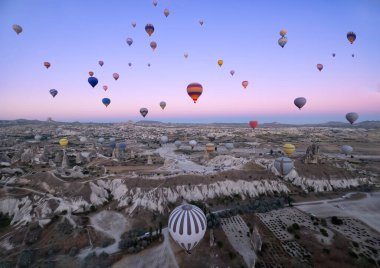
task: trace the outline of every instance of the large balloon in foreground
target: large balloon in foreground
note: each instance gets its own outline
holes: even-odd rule
[[[108,86],[106,85],[104,85],[103,88],[104,91],[107,91],[108,90]]]
[[[153,51],[157,48],[157,43],[154,41],[153,40],[150,44],[150,48],[151,47]]]
[[[248,81],[243,81],[242,84],[243,87],[246,88],[247,88],[248,84]]]
[[[283,149],[285,153],[287,156],[291,156],[295,150],[295,146],[291,144],[288,143],[283,145]]]
[[[189,146],[190,145],[192,149],[197,145],[197,141],[193,140],[190,140],[189,142]]]
[[[44,62],[44,66],[48,69],[51,65],[49,62]]]
[[[90,71],[88,72],[91,77],[95,74],[94,73],[93,71]]]
[[[23,30],[21,26],[16,24],[15,23],[12,27],[13,30],[18,34],[20,34]]]
[[[104,65],[104,61],[100,60],[99,59],[98,64],[102,67]]]
[[[194,103],[196,103],[198,99],[201,95],[203,91],[203,88],[201,84],[197,83],[190,83],[187,87],[187,92],[189,96],[193,99]]]
[[[318,70],[321,71],[323,69],[323,65],[322,64],[318,64],[316,65]]]
[[[359,115],[355,112],[351,112],[346,114],[346,119],[351,123],[349,124],[353,124],[359,117]]]
[[[146,108],[141,108],[140,110],[140,114],[145,118],[148,113],[148,109]]]
[[[286,45],[288,40],[287,39],[286,37],[281,37],[278,41],[278,43],[282,48]]]
[[[145,30],[148,34],[150,36],[153,34],[154,30],[154,26],[152,24],[148,24],[145,26]]]
[[[160,104],[160,106],[163,110],[166,106],[166,102],[165,101],[161,101]]]
[[[353,44],[356,39],[356,34],[353,32],[348,32],[347,34],[347,38],[350,43]]]
[[[223,64],[223,60],[218,60],[218,65],[221,67]]]
[[[164,12],[165,17],[169,17],[168,16],[170,13],[168,9],[165,9]]]
[[[233,70],[230,71],[231,76],[233,76],[235,73],[235,71]]]
[[[118,80],[119,76],[119,74],[117,73],[113,73],[113,78],[116,80]]]
[[[258,121],[249,121],[249,124],[252,129],[255,129],[257,127],[258,123]]]
[[[188,252],[188,253],[201,241],[205,234],[207,226],[207,222],[206,217],[202,210],[196,206],[188,204],[184,204],[175,208],[171,213],[169,217],[168,224],[169,232],[174,241],[176,241],[178,245]]]
[[[54,98],[58,93],[59,92],[55,89],[52,89],[49,91],[50,93],[53,97]]]
[[[297,106],[301,111],[301,108],[305,105],[307,101],[306,98],[302,97],[299,97],[295,99],[294,102],[295,106]]]
[[[285,37],[286,33],[287,35],[287,30],[285,29],[281,29],[280,31],[280,35],[283,37]]]
[[[59,140],[59,143],[61,147],[66,147],[67,146],[69,142],[67,138],[63,138]]]
[[[344,153],[346,155],[351,154],[353,152],[353,148],[351,146],[347,145],[343,145],[341,148],[342,153]]]
[[[290,172],[294,167],[294,165],[293,160],[287,157],[278,157],[274,162],[274,166],[276,170],[281,174],[279,175],[285,176],[290,173]]]
[[[89,77],[88,80],[89,84],[94,88],[98,83],[98,79],[95,77]]]
[[[129,46],[131,46],[133,43],[133,39],[131,38],[127,38],[126,41]]]
[[[108,106],[111,102],[112,101],[108,98],[104,98],[103,97],[102,102],[107,108]]]

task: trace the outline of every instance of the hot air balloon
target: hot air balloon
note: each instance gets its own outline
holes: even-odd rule
[[[193,99],[194,103],[196,103],[198,99],[201,95],[203,91],[203,88],[201,84],[197,83],[190,83],[187,87],[187,92],[189,96]]]
[[[94,73],[93,71],[90,71],[88,72],[91,77],[95,74]]]
[[[113,137],[111,137],[109,138],[110,142],[115,142],[117,140]]]
[[[165,9],[164,12],[165,17],[168,17],[169,13],[169,10],[167,9]]]
[[[22,27],[19,25],[16,24],[12,25],[12,29],[17,33],[18,36],[23,30]]]
[[[126,39],[127,44],[130,46],[133,44],[133,39],[129,37]]]
[[[131,68],[132,64],[130,61],[128,64]]]
[[[134,28],[136,27],[136,22],[133,22],[131,23]]]
[[[140,110],[140,114],[145,118],[148,113],[148,109],[146,108],[141,108]]]
[[[182,142],[178,140],[177,139],[174,143],[174,144],[177,148],[177,149],[181,146]]]
[[[281,31],[280,29],[280,35],[283,37],[285,37],[286,33],[287,35],[287,30],[286,29],[282,29]]]
[[[148,63],[147,66],[150,67],[151,65],[152,64]]]
[[[335,57],[337,55],[334,53],[332,53],[332,56]]]
[[[52,65],[50,63],[45,61],[44,64],[44,65],[47,69]]]
[[[115,141],[111,141],[110,144],[110,148],[115,149],[116,147],[116,142]]]
[[[160,107],[161,107],[163,111],[166,106],[166,102],[165,101],[161,101],[160,103]]]
[[[230,72],[231,76],[233,76],[235,72],[236,71],[232,70]]]
[[[85,137],[80,137],[80,142],[81,142],[83,143],[87,141],[87,138]]]
[[[55,89],[53,89],[49,90],[50,94],[54,97],[53,98],[58,94],[58,91]]]
[[[98,140],[99,143],[102,143],[106,140],[102,137],[100,137]]]
[[[157,2],[158,4],[157,0],[153,0],[153,5],[156,6],[157,6]]]
[[[295,150],[295,146],[291,144],[288,143],[283,145],[283,149],[285,153],[287,156],[291,156]]]
[[[127,146],[125,142],[122,142],[118,145],[119,149],[119,150],[124,151],[125,151]]]
[[[59,140],[59,143],[61,147],[65,148],[68,144],[69,142],[67,138],[63,138]]]
[[[202,26],[204,22],[202,19],[200,21],[199,19],[199,24]]]
[[[174,241],[181,247],[189,253],[201,241],[205,234],[207,226],[207,220],[205,215],[201,209],[193,205],[188,204],[184,204],[175,208],[170,214],[168,222],[168,226],[170,234]]]
[[[113,73],[113,78],[116,80],[120,79],[119,78],[119,74],[117,73]]]
[[[145,30],[148,34],[150,36],[153,34],[154,30],[154,26],[152,24],[148,24],[145,26]]]
[[[323,65],[322,64],[318,64],[316,65],[318,70],[321,71],[323,69]]]
[[[346,155],[351,154],[353,152],[353,148],[351,146],[347,145],[343,145],[341,148],[342,153],[344,153]]]
[[[157,45],[158,44],[154,41],[153,40],[150,44],[150,46],[154,52],[155,48],[156,50]]]
[[[104,85],[103,88],[104,91],[107,91],[108,87],[107,85]]]
[[[102,102],[107,108],[108,106],[111,102],[112,101],[108,98],[104,98],[103,97]]]
[[[207,143],[206,145],[206,149],[207,153],[213,153],[215,150],[215,145],[212,143]]]
[[[294,165],[293,160],[287,157],[278,157],[274,162],[274,166],[281,176],[285,176],[290,173],[290,172],[294,167]]]
[[[354,53],[353,55],[352,53],[352,57],[355,57]]]
[[[248,84],[248,81],[243,81],[242,84],[243,87],[246,88],[247,88]]]
[[[162,136],[160,139],[161,144],[166,144],[168,141],[168,137],[166,136]]]
[[[188,58],[188,53],[184,53],[184,57],[187,58]]]
[[[355,112],[351,112],[346,114],[346,119],[351,123],[349,124],[353,124],[359,117],[359,115]]]
[[[218,60],[218,65],[221,67],[223,64],[223,60]]]
[[[37,134],[37,135],[34,136],[34,138],[36,141],[40,141],[42,137],[41,136]]]
[[[258,121],[249,121],[249,124],[252,129],[255,129],[257,127],[258,123]]]
[[[102,67],[104,65],[104,61],[100,60],[99,59],[98,64]]]
[[[234,144],[232,143],[226,143],[225,146],[228,151],[230,151],[234,148]]]
[[[348,32],[347,34],[347,38],[350,43],[353,44],[356,39],[356,34],[353,32]]]
[[[197,144],[198,143],[194,140],[190,140],[189,143],[189,144],[191,147],[192,150]]]
[[[98,83],[98,79],[95,77],[89,77],[88,80],[89,84],[94,88]]]
[[[288,40],[287,39],[286,37],[281,37],[278,41],[278,43],[282,48],[286,45]]]
[[[301,108],[305,105],[307,101],[306,98],[302,97],[299,97],[295,99],[294,102],[295,106],[297,106],[301,111]]]

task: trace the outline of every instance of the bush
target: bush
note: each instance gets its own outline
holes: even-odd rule
[[[331,219],[332,224],[336,225],[340,225],[343,224],[343,221],[337,217],[335,216],[334,215]]]
[[[292,226],[294,230],[299,230],[300,228],[300,227],[297,223],[293,223]]]
[[[326,248],[324,248],[322,249],[323,253],[328,254],[330,254],[330,249]]]
[[[230,259],[232,260],[232,259],[236,258],[237,254],[234,252],[230,251],[229,254]]]
[[[353,251],[350,250],[348,253],[349,256],[356,259],[358,258],[357,254]]]
[[[328,233],[327,233],[326,229],[321,228],[320,231],[323,236],[328,237]]]
[[[295,233],[295,238],[298,239],[300,239],[300,235],[297,233],[296,235]]]
[[[292,226],[288,226],[287,229],[287,230],[289,233],[293,233],[294,231]]]
[[[327,227],[327,224],[326,219],[322,218],[321,221],[321,225],[325,227]]]
[[[217,241],[217,246],[220,248],[224,247],[223,246],[223,242],[221,241]]]

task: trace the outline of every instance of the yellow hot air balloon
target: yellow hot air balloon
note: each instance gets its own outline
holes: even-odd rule
[[[285,29],[281,29],[280,34],[282,37],[285,37],[286,33],[287,35],[287,30]]]
[[[291,144],[288,143],[283,145],[283,150],[287,156],[291,156],[295,150],[295,146]]]
[[[223,60],[218,60],[218,65],[221,67],[223,64]]]
[[[63,138],[59,140],[59,143],[61,147],[66,147],[68,144],[68,139],[67,138]]]

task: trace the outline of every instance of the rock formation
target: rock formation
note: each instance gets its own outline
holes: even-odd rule
[[[304,158],[304,163],[309,164],[318,164],[320,159],[319,150],[319,145],[318,145],[314,143],[307,148],[305,157]]]

